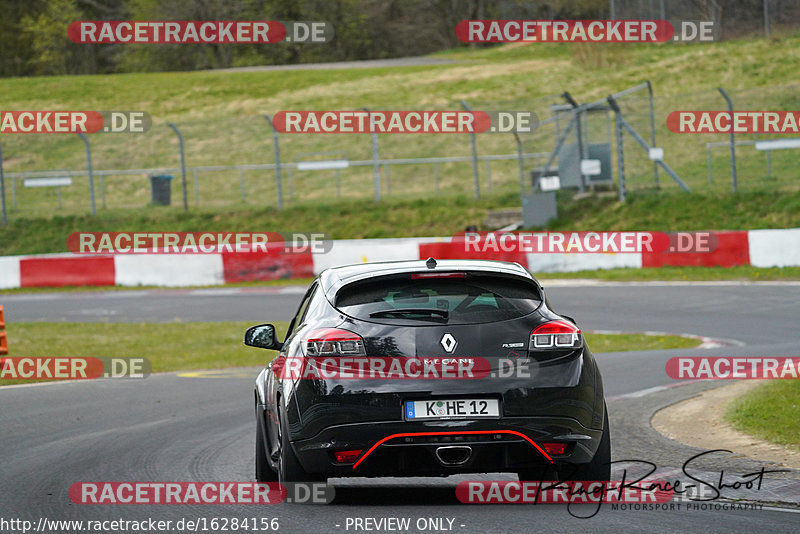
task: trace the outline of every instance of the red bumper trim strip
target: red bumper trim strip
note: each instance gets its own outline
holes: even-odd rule
[[[536,449],[551,463],[553,463],[552,458],[537,444],[527,436],[519,432],[511,430],[480,430],[476,431],[452,431],[430,432],[400,433],[390,435],[380,440],[371,447],[353,466],[353,470],[370,455],[374,450],[387,441],[399,437],[429,436],[448,435],[463,435],[467,434],[474,435],[497,434],[509,434],[521,437],[529,443]]]

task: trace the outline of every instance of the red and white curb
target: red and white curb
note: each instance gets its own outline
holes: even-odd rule
[[[517,262],[533,272],[568,272],[626,267],[643,268],[666,266],[723,266],[751,265],[758,267],[800,266],[800,228],[790,229],[715,232],[719,246],[711,253],[560,253],[535,254],[522,252],[465,252],[462,243],[451,243],[449,238],[408,238],[345,240],[334,240],[330,251],[325,253],[225,252],[214,254],[146,254],[91,255],[57,254],[0,257],[0,288],[76,286],[208,286],[239,282],[302,278],[310,278],[329,267],[368,262],[434,258],[441,259],[488,259]]]

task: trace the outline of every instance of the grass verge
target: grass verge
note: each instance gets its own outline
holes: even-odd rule
[[[103,210],[98,216],[76,215],[11,220],[8,226],[0,228],[0,255],[8,255],[67,252],[66,239],[72,232],[91,232],[226,231],[325,232],[331,239],[450,236],[470,226],[491,230],[482,223],[490,211],[520,207],[519,193],[484,195],[479,201],[466,195],[412,199],[385,199],[380,202],[351,200],[315,205],[297,205],[283,209],[246,207],[219,211],[195,210],[186,213],[156,209],[140,210]],[[734,230],[800,227],[800,192],[750,191],[720,198],[705,194],[662,191],[659,195],[648,193],[630,194],[624,204],[612,198],[598,196],[574,200],[566,191],[559,196],[559,218],[552,221],[546,229],[557,231],[651,231]]]
[[[637,333],[625,334],[602,334],[589,332],[584,334],[587,342],[593,353],[632,351],[676,349],[698,347],[702,342],[698,339],[674,335],[653,335]]]
[[[240,367],[264,365],[275,353],[244,346],[242,340],[245,329],[256,322],[224,322],[206,323],[202,322],[142,323],[60,323],[31,322],[6,324],[10,345],[10,356],[109,357],[143,357],[149,359],[153,372],[234,367]],[[285,332],[288,322],[274,323],[281,335]],[[29,380],[0,380],[0,385],[15,383],[29,383]]]
[[[131,323],[57,323],[31,322],[7,324],[11,348],[9,356],[110,357],[143,357],[149,359],[153,372],[256,366],[263,365],[277,353],[247,347],[242,344],[243,331],[253,322]],[[642,334],[613,335],[588,333],[586,337],[594,352],[611,352],[630,350],[646,350],[690,347],[699,344],[697,340],[673,336],[650,336]],[[0,385],[32,382],[28,380],[0,379]],[[288,326],[286,322],[274,323],[281,338]]]
[[[761,439],[800,450],[800,419],[797,415],[800,411],[800,383],[796,380],[772,380],[749,392],[731,404],[726,411],[725,419],[738,430],[745,432]]]

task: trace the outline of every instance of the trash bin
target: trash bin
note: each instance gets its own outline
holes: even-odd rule
[[[159,205],[168,206],[171,202],[171,181],[174,177],[170,175],[150,175],[151,187],[151,197],[153,205]]]

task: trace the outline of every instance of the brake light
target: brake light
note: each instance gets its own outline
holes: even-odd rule
[[[468,273],[462,272],[446,272],[440,273],[415,273],[411,274],[411,280],[420,279],[432,279],[455,278],[466,278]]]
[[[355,462],[361,454],[362,450],[360,448],[359,450],[355,450],[339,451],[334,453],[334,458],[337,463],[346,464],[350,464]]]
[[[305,346],[307,356],[326,356],[365,355],[365,351],[363,339],[359,335],[347,330],[332,328],[323,328],[314,330],[307,335]]]
[[[582,340],[581,331],[574,324],[564,321],[558,320],[549,322],[539,326],[531,332],[531,337],[529,345],[529,350],[554,350],[579,348],[582,344]]]
[[[545,450],[549,455],[553,456],[557,456],[565,454],[567,448],[567,444],[563,443],[543,443],[542,445]]]

